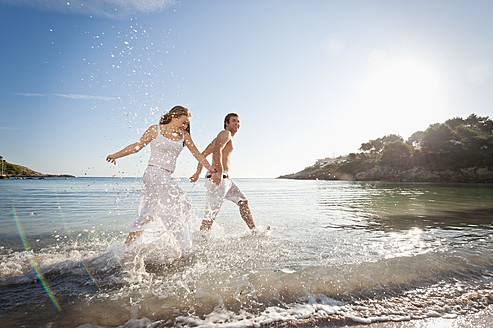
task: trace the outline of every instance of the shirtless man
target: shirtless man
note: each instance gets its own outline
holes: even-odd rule
[[[225,199],[232,201],[239,206],[240,214],[242,218],[250,229],[255,232],[255,226],[246,196],[242,192],[235,183],[230,178],[228,174],[230,166],[231,155],[234,149],[233,142],[233,138],[240,127],[240,120],[238,115],[234,113],[229,113],[224,120],[224,128],[202,153],[205,158],[212,153],[212,164],[213,170],[207,172],[205,185],[207,189],[207,202],[205,215],[199,230],[206,231],[210,230],[213,223]],[[199,163],[196,173],[189,179],[193,182],[197,181],[204,166]]]

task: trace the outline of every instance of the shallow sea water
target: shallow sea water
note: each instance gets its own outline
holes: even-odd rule
[[[271,227],[271,232],[255,236],[251,235],[233,203],[225,203],[210,235],[204,236],[198,232],[205,202],[203,180],[193,185],[185,179],[178,182],[192,201],[195,225],[193,254],[170,263],[154,263],[146,267],[148,275],[138,282],[128,282],[122,270],[123,244],[131,224],[136,218],[142,184],[141,178],[76,178],[36,180],[0,180],[0,323],[15,327],[78,327],[141,327],[222,327],[260,326],[295,320],[323,317],[366,323],[381,321],[400,321],[433,317],[450,318],[479,311],[493,302],[493,185],[358,182],[261,179],[235,179],[249,200],[256,224],[262,228]]]

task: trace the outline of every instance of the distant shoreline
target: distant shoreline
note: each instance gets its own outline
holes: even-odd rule
[[[423,167],[416,167],[406,170],[399,170],[385,166],[378,166],[353,174],[339,170],[337,166],[328,167],[310,170],[305,170],[297,173],[284,175],[277,178],[281,179],[314,180],[331,180],[354,181],[371,181],[394,182],[417,182],[440,183],[493,183],[493,167],[472,168],[468,168],[453,170],[430,170]]]
[[[30,180],[34,179],[38,180],[42,180],[46,178],[75,178],[77,177],[72,175],[68,175],[62,174],[64,175],[44,175],[40,176],[36,175],[37,176],[17,175],[8,175],[0,176],[0,179],[6,179],[4,180],[13,179],[30,179]]]
[[[9,163],[2,159],[2,163],[0,164],[2,167],[2,171],[0,175],[0,179],[39,179],[55,177],[70,178],[74,178],[77,176],[66,174],[44,174],[33,170],[27,167],[20,165]]]

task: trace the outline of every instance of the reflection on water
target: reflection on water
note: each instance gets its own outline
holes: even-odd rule
[[[449,186],[421,184],[407,184],[403,185],[392,183],[349,183],[345,186],[325,184],[318,184],[320,211],[335,221],[334,226],[360,228],[369,227],[368,230],[373,230],[372,225],[381,225],[384,232],[388,229],[406,230],[413,227],[431,228],[437,225],[441,228],[448,228],[472,226],[490,227],[493,219],[493,191],[490,186],[478,185],[473,186],[455,185]],[[345,218],[340,221],[341,216]]]
[[[479,251],[491,251],[492,240],[490,235],[493,225],[493,190],[490,185],[446,185],[415,183],[404,184],[392,183],[361,183],[349,182],[341,183],[319,182],[318,187],[319,210],[328,219],[324,227],[330,231],[339,230],[343,240],[354,240],[356,235],[360,242],[357,250],[352,247],[356,254],[347,254],[352,256],[366,253],[366,260],[396,257],[413,256],[429,252],[450,252],[453,248],[461,249],[465,247]]]

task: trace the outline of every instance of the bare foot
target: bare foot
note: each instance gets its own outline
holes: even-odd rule
[[[256,227],[252,229],[251,228],[252,235],[259,235],[270,232],[271,231],[271,227],[269,226],[264,230],[260,230]]]

